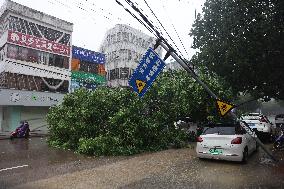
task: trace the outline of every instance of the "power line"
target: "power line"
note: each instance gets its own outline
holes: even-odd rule
[[[147,2],[148,1],[144,0],[145,3],[150,10],[152,14],[156,19],[164,30],[168,36],[175,46],[179,52],[181,54],[182,54],[178,47],[172,38],[167,31],[163,25],[154,12]]]
[[[102,8],[96,10],[94,9],[98,7],[93,3],[92,2],[92,6],[86,5],[86,4],[79,1],[73,1],[73,3],[68,2],[64,2],[57,0],[49,0],[48,2],[52,4],[56,3],[72,11],[76,8],[84,12],[86,12],[89,17],[90,17],[96,24],[98,20],[98,16],[95,16],[94,17],[94,12],[96,15],[100,14],[99,15],[112,22],[116,21],[117,19],[120,23],[122,19],[119,17],[117,17],[111,13]],[[128,23],[127,25],[131,26],[132,25]],[[106,14],[107,12],[107,16]]]
[[[189,58],[189,55],[180,37],[172,21],[170,17],[168,17],[171,24],[179,40],[182,45],[182,46],[186,53]],[[167,13],[164,5],[162,5],[163,8],[166,13]]]
[[[134,3],[129,0],[125,0],[128,5],[134,9],[144,21],[154,32],[153,34],[158,38],[162,38],[162,36],[159,31],[158,32],[156,28],[153,24],[153,22],[149,21],[149,18],[148,20],[147,15],[145,16],[134,4]],[[121,4],[124,8],[125,10],[125,6],[123,6],[120,2],[120,6]],[[115,1],[118,2],[117,0]]]
[[[148,26],[144,23],[142,23],[144,22],[135,15],[128,9],[117,0],[115,1],[121,6],[132,16],[140,23],[150,32],[153,33],[154,31]],[[157,38],[159,36],[157,36],[154,34]]]
[[[125,0],[128,5],[131,6],[134,11],[136,11],[143,20],[154,32],[153,34],[158,38],[156,39],[163,41],[170,51],[180,58],[180,59],[185,60],[185,59],[180,56],[176,51],[168,42],[156,28],[153,24],[153,22],[148,19],[140,10],[141,9],[137,8],[131,0]],[[189,68],[187,69],[193,69],[187,64],[185,65]],[[119,4],[125,9],[125,5],[124,7],[120,2]],[[166,57],[168,54],[167,52]],[[118,2],[117,0],[115,1]]]

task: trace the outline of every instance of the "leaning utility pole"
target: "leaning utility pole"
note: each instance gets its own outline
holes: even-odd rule
[[[248,124],[243,121],[239,120],[239,119],[236,115],[236,114],[229,110],[234,106],[221,101],[220,100],[214,92],[210,90],[210,89],[199,77],[193,70],[190,66],[186,64],[184,60],[178,56],[178,55],[174,49],[167,41],[148,18],[147,16],[142,13],[142,9],[140,9],[130,0],[125,0],[125,1],[142,19],[143,20],[140,19],[128,9],[121,3],[117,0],[115,1],[121,6],[132,16],[158,38],[154,47],[155,50],[158,46],[161,46],[167,52],[164,58],[165,61],[169,56],[172,56],[190,75],[207,91],[210,96],[216,100],[217,105],[220,101],[222,106],[223,105],[227,106],[226,110],[220,115],[224,116],[228,112],[234,120],[239,121],[241,125],[247,132],[257,143],[269,156],[272,160],[277,161],[276,159],[271,153],[263,144],[258,138],[253,136],[254,134],[252,130],[248,125]],[[153,11],[152,12],[152,8],[151,11],[154,15],[157,18]]]
[[[185,60],[180,59],[174,52],[170,50],[171,46],[170,48],[161,41],[163,40],[158,39],[156,44],[155,47],[156,47],[160,45],[167,53],[165,58],[163,59],[167,58],[170,54],[188,73],[208,92],[213,99],[217,100],[219,99],[215,93],[210,90],[210,89],[204,82],[200,80],[199,76],[183,61]],[[230,111],[229,114],[230,114],[232,118],[241,123],[241,125],[247,132],[257,143],[269,156],[269,157],[275,161],[277,161],[277,160],[258,138],[253,136],[254,134],[252,130],[248,125],[246,122],[240,120],[234,112]]]

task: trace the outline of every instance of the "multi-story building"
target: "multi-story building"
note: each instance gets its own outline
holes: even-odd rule
[[[71,75],[71,83],[70,90],[72,93],[75,89],[83,87],[88,89],[90,90],[94,90],[99,85],[105,85],[106,81],[105,77],[106,73],[105,68],[105,55],[101,53],[96,52],[86,49],[74,46],[72,48],[72,54]]]
[[[172,61],[167,63],[166,64],[164,71],[173,70],[178,70],[183,69],[181,65],[176,61]]]
[[[128,81],[134,70],[137,66],[140,60],[145,53],[149,47],[153,47],[155,43],[155,39],[143,33],[142,32],[127,25],[117,24],[115,27],[107,31],[106,36],[101,46],[100,51],[106,55],[107,85],[111,87],[123,87],[128,86]],[[161,55],[161,47],[156,50]]]
[[[29,120],[32,129],[46,125],[45,116],[49,107],[62,101],[64,94],[68,92],[70,83],[71,41],[71,36],[73,28],[73,24],[8,0],[6,0],[0,11],[0,106],[0,130],[14,130],[18,125],[20,120]]]

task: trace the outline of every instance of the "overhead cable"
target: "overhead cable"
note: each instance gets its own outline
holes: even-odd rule
[[[152,14],[156,19],[159,23],[168,36],[175,46],[179,52],[181,54],[182,54],[178,47],[172,38],[167,31],[163,25],[154,12],[147,2],[148,1],[144,0],[145,3],[150,10]]]

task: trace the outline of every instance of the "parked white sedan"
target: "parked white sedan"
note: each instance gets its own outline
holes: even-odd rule
[[[256,130],[258,131],[259,137],[262,136],[267,140],[270,140],[272,135],[276,133],[275,132],[272,124],[265,115],[258,113],[249,113],[249,114],[241,116],[241,120],[245,121],[249,126],[251,129]]]
[[[215,159],[233,161],[240,161],[247,162],[248,156],[257,149],[257,142],[252,138],[257,136],[255,134],[251,136],[238,124],[212,124],[204,127],[203,132],[197,139],[197,145],[196,147],[197,157],[202,158]]]
[[[276,127],[280,127],[280,125],[284,125],[284,114],[278,114],[280,115],[276,115],[275,118],[275,123]]]

